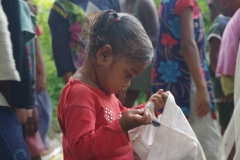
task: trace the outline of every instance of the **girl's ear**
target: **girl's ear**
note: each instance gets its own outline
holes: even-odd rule
[[[103,47],[99,49],[96,55],[96,60],[98,65],[100,65],[100,66],[105,64],[111,62],[112,58],[112,47],[109,45],[104,45]]]

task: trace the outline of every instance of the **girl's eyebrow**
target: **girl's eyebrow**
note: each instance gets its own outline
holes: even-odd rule
[[[135,76],[138,76],[139,73],[133,68],[130,68],[133,73],[134,71]]]

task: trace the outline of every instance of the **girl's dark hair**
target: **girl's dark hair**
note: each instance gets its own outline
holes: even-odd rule
[[[153,55],[153,49],[152,44],[144,29],[138,19],[133,16],[126,13],[118,13],[112,10],[107,10],[101,12],[97,14],[92,24],[89,35],[87,41],[87,47],[88,53],[95,56],[98,50],[102,47],[107,44],[112,47],[112,52],[118,57],[125,57],[129,59],[129,61],[136,62],[151,62]]]

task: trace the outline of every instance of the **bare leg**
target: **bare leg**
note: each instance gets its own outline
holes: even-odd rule
[[[127,107],[128,108],[132,108],[136,99],[137,99],[140,93],[140,91],[138,90],[129,90],[128,88],[126,95],[125,102],[124,100],[123,106]]]
[[[227,160],[233,160],[235,153],[235,142],[232,148],[231,152],[230,152]]]

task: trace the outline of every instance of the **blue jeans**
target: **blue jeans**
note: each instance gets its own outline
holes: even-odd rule
[[[28,150],[22,134],[22,129],[21,125],[13,111],[8,107],[0,106],[0,159],[7,160],[30,160],[30,158]]]

